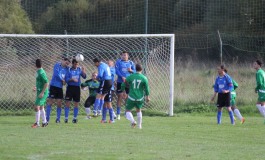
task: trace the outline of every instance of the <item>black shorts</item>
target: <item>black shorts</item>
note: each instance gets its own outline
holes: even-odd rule
[[[65,100],[67,101],[71,101],[73,100],[75,102],[80,102],[80,96],[81,92],[80,91],[80,87],[78,86],[67,86]]]
[[[109,93],[110,89],[111,91],[112,83],[113,83],[112,80],[103,80],[105,81],[101,81],[100,84],[99,88],[98,89],[98,93],[101,94],[105,94]]]
[[[107,94],[104,98],[104,101],[107,102],[112,102],[113,95],[113,91],[111,89],[108,94],[107,92]]]
[[[49,91],[49,93],[48,98],[55,99],[63,99],[63,89],[58,87],[52,86],[50,86]]]
[[[228,93],[218,93],[217,107],[230,107],[231,105],[231,93],[230,92]]]
[[[87,108],[91,108],[89,107],[94,104],[96,99],[96,96],[89,96],[86,100],[84,105],[86,109]]]
[[[121,86],[122,83],[118,82],[117,83],[117,88],[116,92],[118,93],[122,93]],[[129,87],[125,87],[126,94],[130,93],[129,92]]]

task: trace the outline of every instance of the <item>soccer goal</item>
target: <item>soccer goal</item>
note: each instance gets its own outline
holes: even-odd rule
[[[174,80],[174,34],[157,34],[135,35],[26,35],[2,34],[0,37],[0,70],[1,80],[0,85],[2,93],[0,95],[0,103],[1,111],[16,112],[22,112],[26,110],[31,110],[35,99],[35,93],[31,90],[35,84],[35,60],[40,57],[43,61],[43,67],[46,71],[50,81],[53,70],[53,66],[56,61],[60,61],[61,57],[65,55],[72,57],[78,53],[82,53],[86,59],[79,64],[85,67],[89,79],[93,71],[97,70],[92,61],[96,56],[106,61],[110,59],[115,61],[119,58],[122,51],[128,51],[130,58],[128,58],[136,63],[141,63],[144,69],[143,73],[147,76],[149,80],[151,101],[145,105],[144,109],[168,113],[171,117],[173,114]],[[83,110],[83,104],[88,95],[87,91],[82,91],[81,96],[81,101],[80,105],[81,113]],[[113,102],[114,109],[116,106],[116,102]]]

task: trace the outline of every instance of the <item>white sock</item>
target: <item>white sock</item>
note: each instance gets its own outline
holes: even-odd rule
[[[126,117],[131,123],[135,122],[135,121],[131,112],[126,112]]]
[[[142,112],[140,111],[141,112],[137,112],[137,120],[139,121],[137,121],[139,129],[140,128],[142,128]]]
[[[262,104],[256,104],[256,106],[263,117],[265,117],[265,113],[262,108],[261,105]]]
[[[47,121],[46,122],[46,117],[44,107],[41,111],[40,109],[40,115],[42,119],[42,123],[46,123]]]
[[[35,114],[35,119],[37,124],[39,125],[40,117],[40,111],[38,110]]]
[[[90,110],[91,112],[90,108],[85,108],[85,110],[88,117],[90,114]]]
[[[260,108],[261,108],[264,118],[265,118],[265,106],[261,106]]]
[[[113,109],[113,117],[116,117],[115,111]]]
[[[239,110],[238,109],[234,109],[234,112],[237,117],[238,117],[241,121],[243,117],[242,116]]]

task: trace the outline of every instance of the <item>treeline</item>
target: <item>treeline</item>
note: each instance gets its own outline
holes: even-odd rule
[[[197,0],[116,0],[11,0],[0,1],[0,33],[27,33],[50,34],[65,34],[65,30],[69,34],[122,34],[145,33],[174,33],[209,33],[216,32],[217,29],[224,33],[230,33],[242,35],[263,35],[265,23],[265,2],[262,0]]]

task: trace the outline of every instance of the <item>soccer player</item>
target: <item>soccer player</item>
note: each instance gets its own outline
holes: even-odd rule
[[[105,123],[107,122],[106,119],[107,110],[109,110],[109,114],[110,118],[109,123],[113,123],[115,122],[114,120],[114,116],[115,114],[112,107],[112,100],[114,88],[115,74],[115,72],[114,61],[110,60],[108,60],[108,65],[110,68],[112,81],[112,85],[111,90],[107,94],[104,99],[104,103],[105,102],[103,107],[103,111],[101,123]]]
[[[98,69],[98,74],[97,79],[99,80],[100,84],[97,94],[96,99],[94,104],[94,108],[93,110],[94,116],[97,116],[97,112],[98,108],[102,108],[103,104],[104,104],[104,100],[105,96],[111,89],[112,85],[112,81],[111,72],[109,66],[105,63],[100,60],[101,59],[96,58],[94,59],[93,60],[94,64]],[[100,106],[102,107],[99,107]]]
[[[256,71],[256,84],[255,93],[258,93],[258,100],[256,104],[256,106],[263,117],[265,118],[265,74],[264,70],[261,69],[262,64],[263,64],[260,60],[256,60],[253,64],[253,68],[256,69],[257,73]],[[265,125],[265,121],[264,119],[264,123]]]
[[[70,60],[68,58],[64,57],[61,62],[56,62],[53,68],[53,75],[51,81],[50,80],[49,94],[47,102],[46,111],[46,118],[48,123],[50,119],[50,114],[52,109],[52,105],[56,100],[57,107],[56,112],[57,110],[57,116],[55,121],[56,123],[60,123],[61,110],[63,95],[63,86],[65,83],[65,77],[66,73],[69,69],[68,65],[70,64]]]
[[[126,82],[122,84],[122,86],[121,90],[124,91],[127,84],[128,86],[129,84],[129,92],[128,97],[126,101],[126,117],[131,123],[132,128],[135,128],[136,124],[139,123],[138,124],[139,129],[142,129],[142,114],[141,109],[144,103],[144,96],[146,100],[146,102],[149,102],[150,101],[149,94],[149,88],[148,79],[141,73],[142,71],[142,67],[140,64],[136,64],[136,73],[132,74],[126,78]],[[131,111],[134,107],[136,107],[137,117],[137,123],[136,122],[134,119],[132,114]],[[122,94],[126,95],[126,91]]]
[[[83,88],[88,87],[89,91],[89,95],[85,102],[84,107],[85,105],[85,110],[87,117],[86,115],[86,119],[91,119],[90,112],[91,111],[90,106],[93,105],[96,99],[97,91],[99,87],[99,81],[97,79],[97,74],[98,76],[97,72],[93,72],[92,74],[92,78],[88,80],[83,83],[81,83],[81,88]]]
[[[68,123],[68,118],[70,107],[71,102],[73,99],[74,103],[74,114],[73,118],[72,123],[77,123],[78,110],[78,106],[80,101],[80,92],[81,76],[84,80],[86,77],[85,69],[86,68],[82,67],[77,66],[80,64],[75,60],[77,59],[73,59],[72,62],[72,66],[68,71],[65,78],[66,80],[67,86],[65,100],[66,100],[65,109],[65,123]]]
[[[121,53],[121,58],[117,60],[115,66],[117,77],[117,92],[118,96],[117,105],[117,119],[120,120],[120,112],[122,100],[123,97],[121,93],[122,93],[121,88],[121,84],[125,82],[126,76],[127,78],[130,74],[135,73],[135,63],[134,65],[133,61],[129,60],[129,56],[128,52],[125,51]],[[126,94],[130,93],[129,92],[129,89],[126,85],[125,91],[126,89]]]
[[[46,100],[48,96],[48,79],[45,71],[42,67],[42,63],[41,59],[37,59],[36,62],[36,69],[37,67],[36,76],[36,86],[33,91],[37,91],[35,103],[35,111],[36,111],[35,115],[36,121],[32,126],[32,128],[36,128],[39,127],[40,115],[42,118],[42,127],[46,127],[47,125],[47,124],[44,107]]]
[[[234,91],[238,88],[238,84],[232,77],[231,80],[232,78],[233,90],[231,92],[231,107],[234,113],[239,119],[241,122],[242,125],[245,121],[245,119],[241,114],[239,110],[236,105],[236,91]],[[227,73],[227,69],[223,70],[226,72],[224,73]]]
[[[211,99],[211,101],[214,101],[216,95],[218,94],[217,107],[218,108],[217,115],[217,124],[221,124],[222,114],[222,108],[225,107],[226,107],[229,113],[231,124],[234,125],[234,117],[233,112],[231,108],[231,91],[233,90],[233,86],[231,77],[227,74],[225,73],[225,69],[224,65],[219,66],[221,67],[217,67],[218,73],[219,74],[216,79],[215,81],[214,88],[214,94]]]

